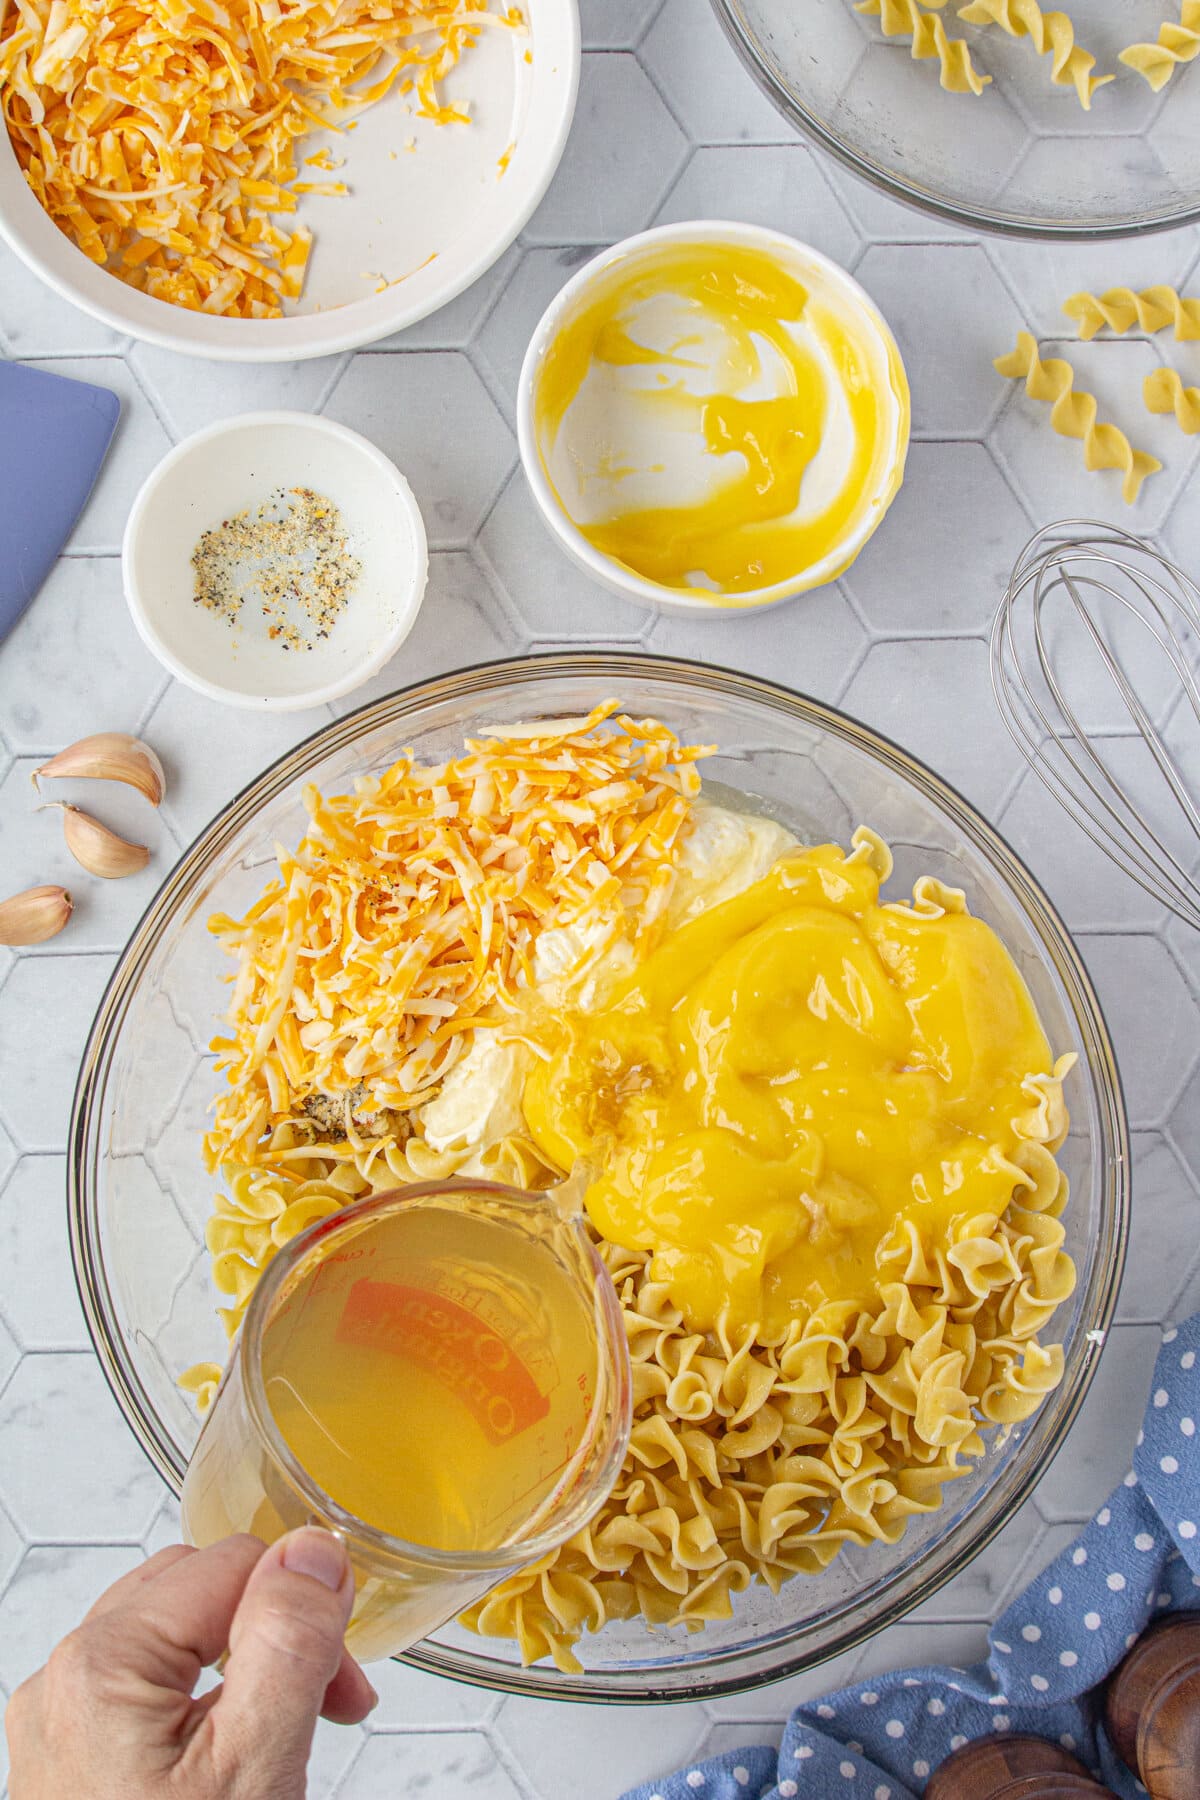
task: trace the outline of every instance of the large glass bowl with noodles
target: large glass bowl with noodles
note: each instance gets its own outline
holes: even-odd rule
[[[889,196],[962,226],[1026,238],[1092,240],[1184,226],[1200,220],[1200,100],[1193,1],[1145,0],[1090,0],[1058,9],[1014,6],[1010,0],[959,0],[938,10],[888,0],[711,0],[718,18],[742,62],[786,120],[853,172]],[[862,194],[861,223],[882,237],[906,237],[902,215],[891,218]],[[950,92],[941,81],[941,50],[950,58]],[[910,23],[920,19],[916,53]],[[853,189],[847,197],[857,211],[861,195]],[[1125,281],[1118,261],[1109,280]],[[931,316],[942,301],[930,293]]]
[[[1028,1419],[985,1435],[986,1450],[896,1542],[849,1547],[818,1574],[797,1574],[774,1593],[758,1582],[733,1596],[732,1615],[694,1631],[627,1618],[581,1636],[576,1673],[542,1660],[523,1668],[516,1643],[451,1624],[415,1648],[406,1659],[426,1670],[497,1688],[568,1699],[645,1702],[725,1694],[813,1666],[893,1623],[963,1569],[1026,1500],[1075,1419],[1095,1369],[1119,1284],[1127,1226],[1129,1157],[1119,1081],[1107,1028],[1078,952],[1040,888],[997,833],[943,781],[890,742],[843,715],[758,678],[650,656],[544,655],[464,670],[393,694],[327,726],[275,763],[228,805],[181,858],[131,938],[97,1014],[81,1069],[72,1128],[68,1199],[77,1278],[98,1356],[131,1428],[163,1478],[178,1492],[198,1427],[193,1398],[176,1384],[190,1365],[226,1357],[204,1237],[216,1180],[204,1170],[199,1147],[220,1080],[207,1047],[228,1000],[229,961],[205,925],[215,911],[237,918],[256,902],[274,871],[275,847],[298,845],[308,823],[301,792],[312,783],[326,796],[350,792],[357,777],[381,773],[408,747],[423,764],[447,762],[482,728],[582,715],[614,696],[634,718],[663,720],[682,743],[720,746],[700,767],[709,799],[781,822],[802,842],[848,844],[861,823],[891,843],[897,864],[886,894],[903,898],[921,874],[965,890],[971,910],[995,929],[1024,977],[1053,1050],[1079,1057],[1066,1085],[1071,1129],[1057,1156],[1071,1187],[1062,1221],[1078,1281],[1042,1335],[1064,1347],[1063,1378]]]

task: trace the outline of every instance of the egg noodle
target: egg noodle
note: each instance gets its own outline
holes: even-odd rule
[[[463,1617],[478,1632],[515,1638],[527,1663],[547,1656],[575,1671],[578,1638],[616,1618],[695,1628],[730,1615],[734,1594],[826,1568],[844,1544],[893,1543],[984,1455],[989,1433],[1026,1419],[1063,1377],[1063,1351],[1039,1336],[1075,1284],[1061,1220],[1068,1184],[1054,1157],[1069,1128],[1062,1086],[1074,1057],[1051,1058],[1024,985],[998,938],[968,914],[963,893],[923,876],[908,903],[874,901],[892,866],[886,845],[862,828],[849,851],[771,847],[766,862],[696,901],[695,850],[707,830],[696,759],[661,723],[628,719],[611,702],[585,718],[491,733],[436,770],[402,761],[339,799],[308,792],[309,832],[244,920],[215,917],[209,926],[239,962],[226,1033],[214,1045],[227,1080],[204,1151],[222,1182],[207,1238],[231,1336],[266,1263],[299,1230],[361,1196],[459,1171],[537,1189],[563,1178],[549,1139],[557,1113],[534,1104],[529,1074],[550,1069],[564,1120],[593,1117],[568,1083],[610,1003],[627,1020],[676,979],[689,946],[715,982],[721,931],[740,957],[775,889],[795,887],[805,930],[866,933],[910,1008],[914,1046],[944,1036],[939,1052],[896,1066],[901,1103],[957,1120],[964,1156],[941,1161],[947,1207],[897,1200],[871,1222],[837,1173],[838,1120],[823,1121],[831,1149],[792,1217],[820,1193],[823,1227],[808,1232],[813,1267],[843,1271],[819,1293],[793,1280],[800,1263],[752,1261],[766,1304],[743,1266],[725,1305],[699,1304],[683,1205],[657,1213],[624,1176],[644,1166],[636,1134],[653,1115],[647,1057],[673,1069],[661,1032],[635,1053],[643,1097],[618,1114],[626,1149],[608,1159],[609,1199],[588,1209],[623,1308],[634,1377],[634,1425],[621,1478],[592,1522],[552,1555],[510,1577]],[[470,1131],[446,1126],[446,1097],[495,1051],[525,1085],[525,1107],[490,1101]],[[741,1050],[782,1105],[758,1015],[741,1015]],[[831,1028],[861,1035],[881,1006],[848,974],[851,1013]],[[818,1030],[845,1004],[819,982],[796,1030]],[[772,1242],[760,1219],[767,1176],[745,1199],[747,1230],[729,1243]],[[182,1378],[203,1411],[222,1371],[202,1363]],[[907,1185],[921,1202],[938,1179],[914,1152]],[[720,1208],[693,1238],[720,1260]],[[610,1222],[623,1205],[635,1248],[612,1240]],[[799,1126],[779,1148],[780,1168],[813,1133]],[[867,1284],[844,1275],[869,1242]],[[992,1045],[978,1022],[998,989]],[[673,1075],[661,1083],[664,1106],[683,1105]],[[574,985],[556,987],[546,970],[566,970]]]
[[[316,129],[342,130],[396,86],[413,94],[417,115],[442,123],[467,120],[465,111],[442,103],[437,87],[488,24],[521,25],[520,9],[493,14],[487,0],[390,0],[382,7],[373,0],[12,0],[0,13],[0,97],[12,145],[30,188],[48,214],[90,260],[155,298],[205,312],[247,318],[272,318],[301,293],[313,235],[306,226],[286,230],[271,217],[294,213],[301,194],[346,195],[342,181],[300,180],[296,142]],[[308,159],[323,174],[337,167],[326,149]]]

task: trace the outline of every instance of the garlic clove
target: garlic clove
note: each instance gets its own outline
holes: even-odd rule
[[[48,804],[62,811],[64,818],[64,835],[67,846],[73,856],[89,872],[104,879],[116,879],[139,871],[147,865],[151,854],[147,847],[124,839],[86,812],[70,803],[54,802]]]
[[[127,733],[101,733],[85,737],[61,751],[33,773],[35,786],[40,778],[109,779],[125,782],[136,789],[155,806],[159,805],[165,793],[165,776],[160,760],[152,749],[141,740]]]
[[[43,942],[59,933],[66,924],[73,910],[73,902],[69,893],[61,886],[43,885],[23,891],[0,902],[0,945],[23,946]]]

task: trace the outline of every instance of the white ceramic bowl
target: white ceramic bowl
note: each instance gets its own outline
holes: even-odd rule
[[[472,284],[512,243],[541,200],[562,155],[573,115],[579,79],[580,37],[576,0],[521,0],[527,33],[488,28],[442,85],[446,99],[470,105],[470,125],[439,125],[416,118],[398,90],[362,115],[354,134],[315,133],[303,141],[303,156],[327,144],[344,163],[337,174],[352,190],[346,198],[302,196],[294,221],[312,226],[314,245],[303,295],[280,320],[241,320],[210,316],[150,298],[89,261],[49,218],[31,193],[0,124],[0,234],[37,275],[70,301],[119,331],[184,354],[224,360],[288,362],[326,355],[374,342],[432,313]]]
[[[707,220],[666,225],[627,238],[590,260],[561,290],[540,319],[524,357],[517,399],[517,425],[521,460],[538,508],[553,537],[585,574],[624,598],[649,607],[719,617],[731,610],[751,609],[782,602],[831,581],[849,565],[878,525],[901,483],[909,435],[908,391],[900,354],[888,325],[870,297],[839,265],[814,249],[784,234],[740,222]],[[806,270],[839,293],[885,347],[904,388],[893,410],[894,454],[857,529],[839,540],[829,555],[770,588],[706,596],[696,590],[667,587],[645,577],[595,548],[567,512],[550,478],[535,418],[538,384],[546,353],[570,317],[587,306],[618,264],[640,262],[655,246],[706,244],[743,246],[770,255],[802,280]]]
[[[346,694],[376,673],[398,650],[415,622],[424,592],[428,563],[424,522],[404,475],[372,444],[354,431],[316,415],[282,411],[247,414],[197,432],[174,448],[148,477],[131,508],[121,551],[126,600],[142,640],[164,666],[187,685],[220,702],[261,711],[287,711],[321,704]],[[233,624],[195,603],[192,552],[203,532],[247,507],[254,509],[279,487],[308,487],[336,503],[347,528],[349,546],[362,571],[330,634],[307,650],[286,650],[250,616]]]

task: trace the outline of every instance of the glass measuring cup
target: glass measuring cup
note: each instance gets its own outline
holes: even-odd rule
[[[182,1494],[183,1534],[199,1547],[239,1530],[271,1541],[301,1524],[322,1524],[342,1536],[354,1569],[357,1595],[346,1642],[362,1661],[398,1653],[474,1602],[515,1569],[548,1553],[586,1524],[613,1486],[625,1454],[631,1419],[631,1375],[619,1301],[580,1216],[551,1193],[528,1193],[486,1182],[451,1181],[405,1187],[358,1203],[316,1223],[278,1251],[259,1281],[189,1465]]]

